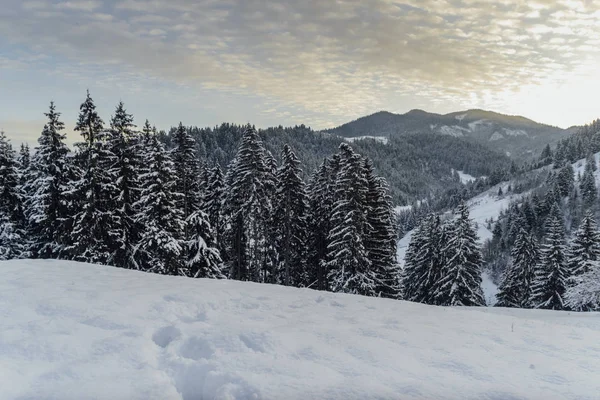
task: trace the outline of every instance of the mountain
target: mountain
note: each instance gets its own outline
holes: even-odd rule
[[[391,138],[411,134],[432,133],[457,137],[482,144],[491,149],[506,155],[516,160],[526,160],[538,156],[543,148],[548,144],[554,145],[561,139],[566,137],[575,131],[576,127],[565,129],[541,124],[521,116],[511,116],[483,110],[475,109],[443,115],[419,110],[412,110],[404,114],[395,114],[384,111],[367,116],[326,131],[328,133],[348,138],[364,136]]]

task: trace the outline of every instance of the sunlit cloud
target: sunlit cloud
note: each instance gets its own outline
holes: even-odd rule
[[[522,114],[540,121],[565,126],[585,122],[598,116],[590,92],[599,86],[600,44],[600,0],[515,1],[467,0],[382,0],[296,1],[228,0],[110,1],[88,0],[52,1],[8,1],[0,12],[0,45],[52,55],[57,73],[81,75],[72,79],[93,79],[98,85],[121,85],[121,90],[140,91],[140,75],[147,84],[159,83],[219,94],[225,99],[243,99],[249,95],[254,100],[236,110],[238,119],[276,124],[306,123],[321,129],[382,109],[401,112],[417,107],[437,112],[448,112],[466,108],[486,108],[512,114]],[[0,53],[0,69],[22,67],[23,59],[13,52]],[[111,72],[94,75],[97,68]],[[30,67],[39,61],[25,61]]]

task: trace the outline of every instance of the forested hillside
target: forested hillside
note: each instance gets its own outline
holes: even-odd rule
[[[508,158],[481,145],[458,138],[427,133],[421,133],[394,137],[386,143],[368,139],[353,141],[351,147],[372,160],[375,170],[388,180],[393,202],[401,205],[452,190],[459,191],[462,187],[461,182],[451,170],[460,170],[474,176],[489,176],[500,171],[508,171],[511,164]],[[331,134],[316,132],[305,126],[267,128],[258,132],[266,148],[277,159],[284,144],[288,144],[293,148],[304,166],[305,178],[320,165],[324,158],[335,152],[343,139]],[[197,142],[199,157],[209,165],[219,164],[224,169],[234,157],[246,126],[223,124],[213,128],[202,128],[192,127],[186,128],[189,133]],[[176,128],[174,126],[164,140],[169,145]]]

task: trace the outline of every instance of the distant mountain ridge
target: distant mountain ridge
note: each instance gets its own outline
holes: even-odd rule
[[[482,144],[493,150],[519,160],[529,159],[539,155],[542,149],[548,144],[553,145],[561,139],[566,137],[575,131],[577,127],[565,129],[539,123],[522,116],[513,116],[477,109],[455,112],[443,115],[415,109],[403,114],[396,114],[385,111],[381,111],[355,120],[324,132],[344,137],[370,136],[392,138],[405,135],[424,133],[434,133],[462,138]]]

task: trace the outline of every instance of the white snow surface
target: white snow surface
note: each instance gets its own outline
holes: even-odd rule
[[[470,182],[475,181],[477,178],[473,176],[462,171],[457,170],[456,172],[458,173],[461,183],[466,184]],[[451,172],[454,173],[454,169],[452,169]]]
[[[600,362],[600,314],[482,308],[445,308],[406,302],[250,283],[171,277],[72,262],[23,260],[0,263],[2,275],[0,282],[0,399],[228,399],[494,399],[498,400],[517,399],[545,400],[598,399]]]
[[[500,133],[496,131],[496,133],[495,131],[491,137],[490,137],[489,141],[495,141],[504,139],[504,136]]]
[[[505,128],[503,128],[503,129],[508,136],[529,136],[527,132],[523,130],[516,130]]]
[[[364,135],[366,136],[347,137],[343,139],[345,140],[352,143],[359,140],[371,139],[381,143],[386,144],[388,143],[388,137],[382,136],[372,136]]]
[[[439,128],[440,133],[444,135],[447,135],[457,137],[462,137],[464,136],[464,132],[469,132],[469,130],[460,126],[456,125],[452,126],[448,126],[444,125]]]

